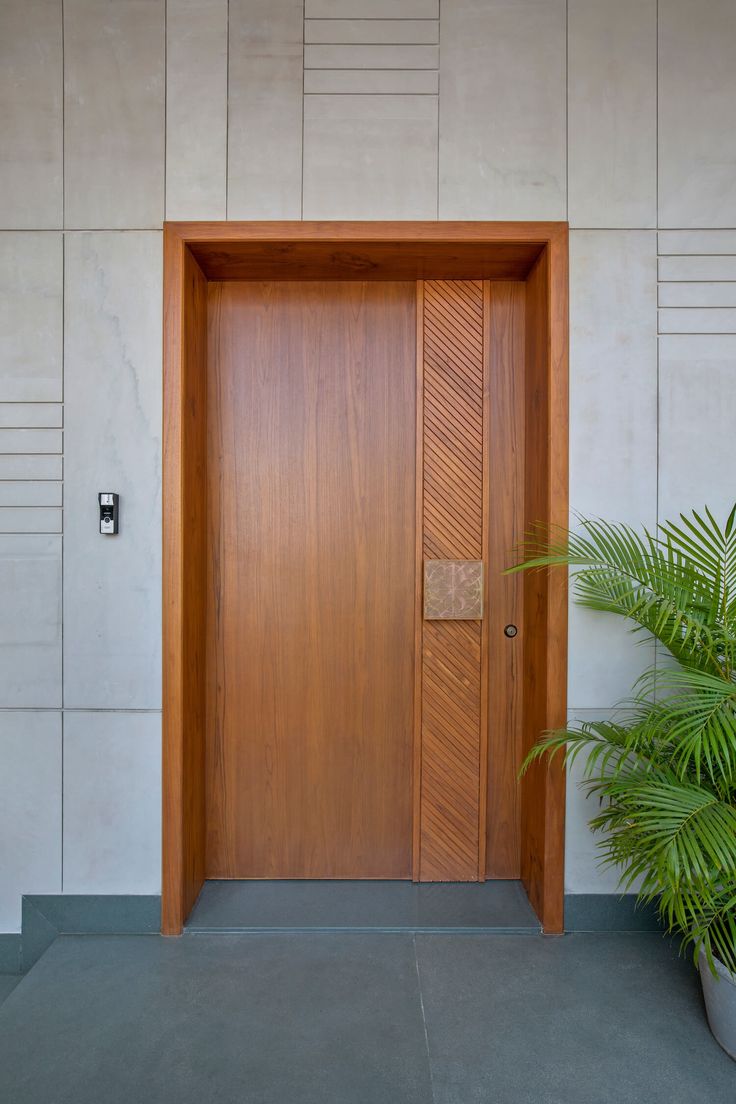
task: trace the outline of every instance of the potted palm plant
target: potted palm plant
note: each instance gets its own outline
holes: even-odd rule
[[[545,734],[531,751],[523,769],[538,757],[562,754],[570,761],[584,755],[583,786],[601,802],[590,826],[599,833],[602,863],[619,867],[621,892],[636,888],[640,900],[656,902],[666,929],[679,933],[699,965],[709,1023],[716,1038],[733,1059],[736,1054],[736,506],[722,526],[708,509],[659,526],[656,534],[598,520],[582,519],[576,531],[537,531],[525,549],[524,562],[512,570],[542,569],[554,565],[569,565],[576,602],[591,609],[617,614],[629,620],[633,631],[656,638],[656,662],[637,682],[631,700],[619,706],[609,721],[590,721]]]

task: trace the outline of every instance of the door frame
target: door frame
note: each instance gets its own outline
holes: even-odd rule
[[[204,881],[206,812],[204,792],[205,550],[205,461],[208,279],[513,279],[526,284],[524,373],[526,462],[524,515],[526,529],[538,523],[565,527],[568,521],[568,226],[561,222],[182,222],[164,224],[163,447],[163,588],[162,933],[179,935]],[[567,644],[567,574],[563,567],[525,574],[523,623],[524,746],[528,748],[543,730],[566,724]],[[538,761],[520,782],[521,878],[546,933],[563,931],[565,772],[559,759]]]

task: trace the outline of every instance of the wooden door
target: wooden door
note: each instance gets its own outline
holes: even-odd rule
[[[207,649],[206,740],[207,876],[246,878],[408,878],[412,872],[412,770],[415,621],[415,554],[416,286],[414,282],[211,282],[208,291],[207,488]]]

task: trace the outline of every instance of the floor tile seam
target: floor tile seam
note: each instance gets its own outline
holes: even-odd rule
[[[428,1030],[423,996],[416,941],[416,932],[412,936],[412,943],[415,969],[417,981],[418,993],[424,1038],[431,1099],[432,1104],[436,1104],[432,1064],[429,1045]]]

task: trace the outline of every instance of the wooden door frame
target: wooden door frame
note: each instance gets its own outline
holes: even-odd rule
[[[525,522],[566,526],[568,512],[568,227],[560,222],[201,222],[164,224],[163,448],[163,571],[162,932],[178,935],[205,879],[204,716],[205,633],[204,534],[205,381],[207,366],[207,282],[211,279],[515,279],[526,283],[525,344],[525,449],[534,462],[525,465]],[[567,573],[562,569],[527,574],[524,581],[524,743],[528,747],[542,730],[566,723],[567,643]],[[521,878],[546,933],[563,931],[565,771],[559,762],[539,762],[521,781]]]

